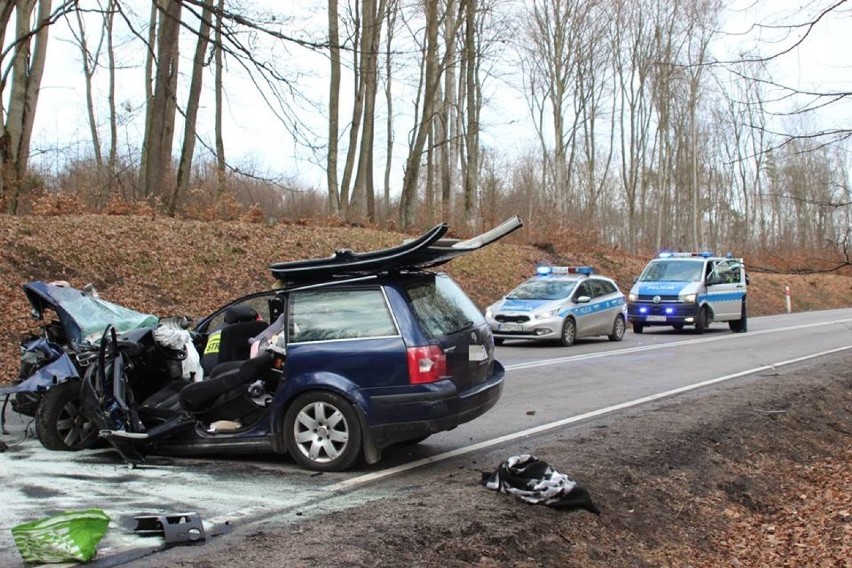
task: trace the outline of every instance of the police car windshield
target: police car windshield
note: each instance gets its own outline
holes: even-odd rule
[[[574,288],[576,281],[572,280],[543,280],[535,279],[524,282],[509,294],[507,298],[511,299],[534,300],[553,300],[562,299],[568,296]]]
[[[680,259],[678,260],[659,260],[650,263],[643,272],[638,280],[643,282],[652,281],[663,281],[692,282],[701,280],[704,266],[703,260],[690,260]]]

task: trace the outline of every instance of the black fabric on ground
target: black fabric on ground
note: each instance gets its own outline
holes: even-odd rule
[[[519,499],[531,504],[544,504],[553,508],[569,510],[582,509],[597,514],[601,513],[594,504],[588,491],[566,476],[558,472],[548,464],[534,456],[524,454],[511,457],[502,463],[494,473],[482,472],[481,482],[486,488],[515,495]]]

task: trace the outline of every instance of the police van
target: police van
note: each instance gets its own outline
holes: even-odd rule
[[[747,332],[747,286],[748,280],[743,259],[730,256],[721,257],[708,252],[665,252],[649,262],[633,285],[628,296],[628,319],[635,333],[641,333],[647,326],[670,326],[677,330],[693,325],[696,333],[702,334],[712,322],[727,322],[732,332]]]
[[[572,345],[576,338],[604,335],[614,342],[623,339],[626,327],[625,298],[614,280],[594,273],[590,266],[538,266],[536,275],[522,283],[503,298],[487,308],[485,315],[496,344],[501,345],[505,339],[519,339],[537,341],[557,341],[564,346]]]

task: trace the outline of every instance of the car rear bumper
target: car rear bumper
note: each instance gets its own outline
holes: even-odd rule
[[[371,414],[380,416],[383,420],[369,424],[368,429],[375,445],[380,448],[399,442],[423,437],[450,429],[479,417],[495,405],[501,396],[505,371],[502,365],[494,361],[494,371],[488,381],[461,393],[458,392],[454,384],[449,380],[432,383],[432,389],[426,392],[408,394],[371,396],[373,408]]]

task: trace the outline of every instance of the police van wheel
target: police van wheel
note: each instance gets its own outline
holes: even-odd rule
[[[737,333],[747,332],[747,306],[745,301],[743,301],[741,307],[741,318],[738,320],[734,320],[729,322],[729,326],[732,332]]]
[[[569,317],[565,319],[563,326],[560,341],[561,346],[570,346],[574,343],[576,336],[576,326],[575,321]]]
[[[618,315],[615,320],[613,325],[612,332],[607,338],[611,341],[621,341],[624,337],[626,326],[624,319],[622,315]]]
[[[674,330],[675,330],[679,331],[683,329],[684,325],[682,324],[673,324],[672,326]]]
[[[699,311],[695,324],[695,334],[703,334],[707,328],[708,322],[708,315],[706,307],[702,307]]]
[[[644,326],[642,323],[638,322],[633,322],[632,325],[633,332],[636,334],[641,334],[643,331]]]
[[[499,346],[503,344],[504,343],[504,339],[502,338],[494,338],[494,342],[495,346]]]

